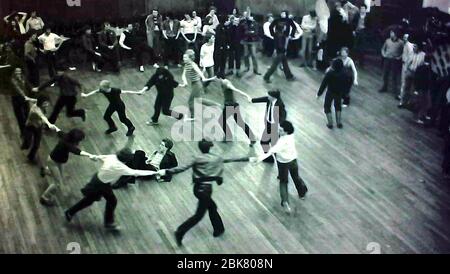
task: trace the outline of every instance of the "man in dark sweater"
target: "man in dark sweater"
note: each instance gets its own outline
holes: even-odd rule
[[[176,81],[171,73],[168,69],[161,67],[160,66],[149,80],[146,85],[141,91],[142,92],[148,91],[154,86],[156,86],[157,92],[157,96],[155,100],[154,109],[154,113],[150,121],[147,122],[147,125],[157,125],[161,109],[164,115],[173,117],[179,120],[183,119],[183,114],[174,111],[170,109],[171,103],[173,99],[174,95],[174,88],[178,87],[179,83]]]
[[[214,64],[215,74],[219,76],[225,76],[225,70],[228,52],[230,47],[230,34],[228,29],[225,25],[225,20],[226,22],[225,16],[221,15],[219,19],[220,24],[216,27],[215,31],[216,33],[215,37],[214,52]]]
[[[80,117],[84,122],[86,118],[86,114],[84,109],[74,109],[77,101],[78,90],[82,88],[79,81],[62,72],[58,72],[57,75],[39,87],[33,89],[34,92],[37,92],[46,88],[56,83],[60,89],[60,94],[56,102],[53,110],[49,118],[50,123],[55,123],[57,119],[59,114],[65,106],[66,108],[66,113],[67,117]]]
[[[135,30],[132,24],[128,24],[127,28],[123,32],[120,37],[119,42],[121,47],[132,52],[135,58],[141,72],[144,72],[144,54],[146,53],[151,57],[153,53],[149,47],[145,44],[145,38],[139,35]]]
[[[197,156],[190,164],[180,167],[173,168],[168,170],[162,170],[158,172],[159,175],[174,174],[180,173],[191,168],[193,169],[192,177],[194,185],[194,194],[198,200],[198,206],[195,214],[178,227],[175,233],[176,242],[180,247],[182,244],[182,240],[185,234],[194,226],[199,223],[208,210],[211,223],[214,229],[213,236],[218,237],[224,233],[225,229],[221,218],[217,210],[217,206],[212,199],[212,184],[215,180],[220,186],[223,182],[222,174],[223,174],[224,163],[249,161],[249,157],[244,157],[232,159],[225,159],[220,156],[210,152],[210,150],[213,146],[212,142],[206,140],[202,140],[197,144],[202,154]]]
[[[126,113],[125,105],[121,98],[121,94],[136,94],[140,95],[144,93],[140,91],[133,91],[123,90],[116,88],[111,87],[109,80],[103,80],[100,84],[100,88],[93,91],[87,94],[83,93],[80,95],[83,97],[88,97],[97,93],[102,93],[106,97],[109,102],[109,105],[106,110],[104,115],[104,119],[108,124],[109,128],[105,132],[105,134],[110,134],[118,130],[113,120],[112,121],[112,116],[116,111],[120,120],[123,124],[127,126],[128,130],[125,136],[132,136],[135,128],[131,121],[127,118]]]
[[[119,49],[118,41],[117,37],[115,33],[111,28],[110,24],[106,21],[103,25],[103,30],[98,33],[99,48],[102,56],[107,63],[111,64],[112,68],[114,72],[120,72],[119,59],[119,53],[118,49]]]
[[[90,27],[86,27],[85,32],[82,37],[82,44],[83,48],[86,52],[88,61],[92,63],[92,67],[94,71],[101,71],[102,67],[103,67],[103,61],[101,53],[96,49],[99,47],[96,47],[95,40],[92,34],[92,30]]]
[[[290,36],[289,32],[284,29],[282,24],[278,24],[276,27],[276,31],[271,33],[274,38],[274,40],[276,55],[273,59],[272,65],[271,66],[264,76],[265,83],[271,83],[270,79],[271,75],[275,72],[279,64],[282,63],[285,76],[288,81],[292,81],[295,79],[290,70],[287,59],[286,52],[287,46],[289,42]]]

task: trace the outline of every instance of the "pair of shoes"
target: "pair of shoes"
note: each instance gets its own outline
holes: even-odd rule
[[[291,214],[292,210],[290,207],[289,203],[287,202],[283,202],[282,206],[287,214]]]
[[[133,127],[129,128],[126,134],[127,138],[128,137],[132,136],[135,130],[135,129],[134,125]]]
[[[41,205],[48,207],[51,207],[55,205],[55,203],[54,202],[43,197],[41,197],[40,200]]]
[[[140,66],[139,69],[140,72],[144,72],[144,66]]]
[[[179,247],[182,246],[182,241],[183,237],[177,230],[174,234],[176,242]]]
[[[333,129],[334,126],[331,124],[327,124],[326,126],[328,127],[326,128]]]
[[[223,229],[222,230],[216,231],[213,232],[213,236],[216,237],[220,237],[218,236],[224,235],[222,234],[226,231]]]
[[[342,123],[338,123],[340,124],[337,124],[337,128],[342,129],[343,128],[343,124]]]
[[[157,122],[152,121],[148,121],[147,120],[146,125],[151,126],[159,125],[159,123]]]
[[[398,94],[395,98],[398,100],[401,100],[401,96],[399,95]]]
[[[159,68],[159,66],[156,62],[153,66],[155,68]]]
[[[308,192],[308,190],[306,186],[305,185],[305,190],[301,196],[299,193],[299,197],[301,200],[305,200],[306,196],[306,195]]]
[[[342,107],[346,108],[350,105],[347,104],[342,104]]]
[[[118,130],[117,128],[110,128],[104,132],[106,133],[104,134],[110,134]]]
[[[67,211],[64,212],[65,216],[67,222],[71,222],[71,221],[73,217],[73,215],[69,213],[68,209]]]
[[[109,223],[111,224],[105,224],[104,226],[106,230],[111,231],[118,231],[120,230],[120,226],[118,226],[118,225],[114,223]]]

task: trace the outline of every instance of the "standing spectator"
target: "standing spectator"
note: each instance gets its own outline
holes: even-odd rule
[[[221,15],[219,19],[220,23],[215,29],[216,33],[215,38],[214,59],[215,69],[215,74],[222,78],[225,76],[225,72],[227,57],[230,46],[229,33],[227,28],[225,25],[226,16]]]
[[[358,75],[356,67],[353,60],[349,56],[349,50],[347,47],[343,47],[340,52],[340,58],[342,59],[343,63],[343,70],[346,77],[346,79],[345,83],[343,87],[343,95],[342,93],[343,101],[343,107],[348,107],[350,104],[350,93],[353,85],[357,86],[358,84]]]
[[[56,53],[59,49],[61,46],[63,42],[62,38],[58,35],[54,33],[51,32],[51,28],[50,27],[46,27],[45,33],[44,33],[38,37],[39,42],[43,45],[43,51],[42,51],[45,57],[46,63],[47,61],[48,70],[50,78],[53,78],[56,74]]]
[[[418,47],[417,45],[413,45],[413,52],[405,58],[405,63],[403,64],[405,72],[404,79],[404,84],[402,87],[400,94],[397,99],[401,100],[400,101],[398,107],[401,108],[404,106],[407,101],[414,84],[415,74],[417,68],[423,64],[425,60],[425,52]]]
[[[189,14],[185,14],[184,17],[185,17],[180,23],[181,30],[181,34],[184,39],[185,43],[185,47],[184,45],[183,50],[184,51],[187,49],[193,49],[196,53],[197,55],[198,50],[197,35],[198,35],[195,21],[191,18]]]
[[[433,80],[433,73],[431,69],[430,56],[426,56],[424,61],[422,65],[418,66],[415,72],[414,81],[414,85],[417,95],[419,99],[415,108],[415,119],[416,123],[421,124],[425,124],[424,120],[429,118],[427,115],[429,110],[431,106],[431,87]]]
[[[119,39],[119,45],[123,48],[131,51],[136,60],[140,72],[144,72],[144,54],[147,53],[150,55],[152,54],[151,50],[147,46],[144,41],[139,36],[132,24],[128,24],[127,28],[123,31]]]
[[[235,69],[237,78],[241,77],[240,71],[242,54],[243,45],[241,43],[242,38],[243,34],[242,25],[241,25],[238,17],[233,16],[230,18],[231,22],[229,28],[230,47],[229,52],[228,67],[229,71],[228,71],[227,75],[233,75]]]
[[[38,50],[35,44],[36,44],[37,40],[37,34],[35,33],[34,32],[26,42],[24,48],[24,53],[25,61],[27,69],[27,78],[31,85],[34,87],[38,86],[40,84],[40,80],[39,67],[37,63]]]
[[[210,7],[210,9],[208,15],[206,16],[206,20],[209,17],[211,17],[213,21],[212,26],[214,30],[219,24],[220,24],[218,16],[216,14],[216,8],[214,7]]]
[[[258,71],[258,64],[256,56],[256,49],[257,45],[260,41],[259,31],[258,30],[259,26],[252,16],[249,16],[240,21],[243,27],[243,37],[242,44],[244,48],[244,60],[246,68],[247,73],[250,69],[250,57],[253,65],[253,72],[257,75],[262,75]]]
[[[263,52],[267,57],[271,57],[273,56],[274,48],[274,44],[273,37],[270,30],[270,26],[274,20],[273,14],[269,13],[267,16],[267,20],[263,25],[263,36],[264,34],[263,41]]]
[[[212,36],[205,38],[209,40],[204,44],[202,46],[200,52],[200,62],[199,64],[205,74],[205,71],[208,78],[212,78],[214,75],[214,55],[215,41],[215,37],[213,34]],[[210,83],[209,81],[205,83],[203,83],[205,92],[207,92],[207,88]]]
[[[381,51],[382,57],[384,58],[383,63],[383,85],[379,92],[388,92],[389,82],[391,77],[393,82],[393,88],[394,94],[398,94],[399,77],[401,73],[401,61],[403,50],[404,43],[398,37],[395,30],[390,30],[390,38],[387,39],[384,44]]]
[[[4,20],[7,25],[11,25],[14,29],[18,29],[17,30],[20,35],[22,35],[26,34],[26,29],[24,24],[27,16],[27,13],[23,12],[14,12],[4,17]],[[13,19],[10,18],[13,17]]]
[[[360,7],[360,12],[356,15],[353,23],[355,27],[354,36],[355,36],[354,41],[355,41],[354,46],[354,55],[357,62],[360,67],[364,67],[364,57],[367,43],[369,38],[368,33],[370,25],[369,17],[368,15],[367,6],[363,4]]]
[[[196,11],[194,11],[196,10],[192,11],[192,18],[195,22],[196,23],[197,33],[201,33],[202,31],[202,19],[198,16]]]
[[[301,67],[308,66],[312,66],[312,61],[313,57],[312,54],[313,48],[313,44],[315,40],[316,30],[318,21],[317,16],[315,11],[311,11],[308,15],[303,16],[301,24],[301,28],[303,31],[301,51],[301,56],[302,60]]]
[[[42,18],[37,16],[36,11],[32,11],[31,14],[30,18],[26,21],[26,26],[25,28],[26,32],[32,31],[36,31],[37,33],[41,33],[45,25],[42,19]]]
[[[92,30],[91,27],[86,27],[85,31],[82,37],[82,45],[85,52],[86,52],[88,61],[91,62],[93,71],[101,71],[101,70],[103,66],[102,54],[97,51],[97,47],[95,45],[95,40],[92,34]]]
[[[22,73],[22,69],[16,68],[11,78],[11,85],[13,93],[11,97],[11,101],[13,109],[18,125],[21,135],[24,136],[26,122],[29,112],[29,108],[28,101],[36,101],[26,95],[26,82]]]
[[[98,39],[100,48],[100,52],[105,62],[111,64],[113,71],[117,73],[120,71],[119,61],[118,40],[116,34],[113,30],[108,22],[103,23],[103,29],[98,34]]]
[[[160,60],[162,48],[161,47],[161,40],[162,20],[163,20],[157,9],[153,9],[152,14],[148,15],[145,21],[146,28],[147,32],[147,38],[148,46],[152,48],[157,62],[159,60]],[[157,65],[156,61],[155,65]]]
[[[283,71],[287,80],[292,81],[295,79],[290,70],[287,59],[286,52],[287,45],[289,41],[289,36],[285,29],[282,25],[276,25],[276,31],[272,34],[274,38],[276,52],[276,56],[274,58],[271,66],[264,76],[265,83],[271,83],[270,79],[271,75],[275,72],[279,64],[282,63],[283,67]]]
[[[163,23],[162,30],[164,41],[164,63],[167,67],[169,64],[169,60],[173,61],[175,65],[180,66],[181,56],[181,51],[178,38],[180,34],[180,21],[173,18],[173,13],[169,13],[166,15],[166,19]]]
[[[407,84],[407,82],[411,82],[412,78],[413,75],[408,75],[409,73],[407,67],[408,67],[408,63],[412,58],[414,54],[414,49],[415,45],[409,41],[409,35],[410,34],[406,33],[403,36],[403,44],[404,42],[402,57],[402,66],[401,83],[400,94],[397,99],[401,99],[403,93],[404,94],[405,93],[405,89]],[[409,78],[411,79],[406,79]]]

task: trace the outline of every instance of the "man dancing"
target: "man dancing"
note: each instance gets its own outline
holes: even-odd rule
[[[82,97],[88,97],[97,93],[101,93],[109,100],[109,105],[106,110],[104,114],[104,119],[107,123],[109,127],[105,132],[105,134],[110,134],[118,130],[111,116],[112,116],[114,112],[117,112],[120,121],[127,126],[128,130],[125,136],[132,136],[134,132],[135,128],[131,121],[127,118],[126,113],[125,105],[121,98],[121,94],[138,94],[140,95],[144,93],[140,91],[134,91],[122,90],[118,88],[111,87],[110,81],[106,80],[100,81],[100,87],[98,89],[86,94],[84,93],[81,94]]]
[[[223,182],[223,164],[233,162],[242,162],[249,161],[249,157],[245,157],[233,159],[225,159],[220,156],[210,152],[211,148],[213,147],[213,143],[204,139],[197,144],[202,154],[198,156],[189,164],[185,166],[159,171],[158,174],[163,176],[167,174],[177,174],[192,168],[193,172],[194,194],[198,200],[198,206],[195,214],[178,227],[175,236],[178,246],[182,246],[182,239],[187,232],[198,223],[199,223],[208,210],[211,222],[214,229],[213,236],[218,237],[223,234],[225,230],[223,224],[222,220],[217,210],[217,206],[212,199],[212,184],[215,180],[220,186]]]

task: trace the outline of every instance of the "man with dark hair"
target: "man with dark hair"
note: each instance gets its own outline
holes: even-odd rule
[[[103,197],[106,201],[104,217],[104,225],[107,230],[117,231],[119,228],[114,219],[114,213],[117,203],[117,199],[113,192],[111,184],[116,182],[121,176],[150,176],[155,174],[155,171],[141,170],[134,170],[125,165],[125,163],[130,153],[129,149],[126,148],[113,155],[105,155],[91,156],[91,159],[95,160],[99,160],[103,163],[98,172],[94,175],[90,181],[81,191],[84,196],[81,200],[65,212],[66,221],[70,222],[76,213],[92,205],[95,201],[99,201]]]
[[[118,41],[115,32],[111,28],[110,24],[106,21],[103,25],[103,29],[98,34],[98,39],[100,52],[105,62],[111,64],[113,71],[117,73],[120,72],[119,61]]]
[[[51,32],[51,28],[50,27],[46,27],[45,32],[46,33],[44,33],[38,37],[39,42],[41,43],[43,47],[42,51],[45,57],[45,59],[47,63],[49,75],[52,79],[56,74],[56,53],[60,48],[63,42],[63,38],[56,34]]]
[[[261,97],[257,98],[254,98],[250,101],[253,103],[266,103],[265,120],[265,128],[260,142],[264,152],[268,152],[271,145],[275,145],[278,139],[278,128],[280,123],[286,120],[287,113],[285,109],[284,103],[281,98],[280,91],[276,90],[268,91],[268,96]],[[273,163],[274,161],[273,157],[269,157],[265,159],[265,162]]]
[[[153,49],[154,55],[156,61],[160,61],[162,51],[161,42],[161,36],[163,24],[163,19],[159,12],[157,8],[153,8],[151,14],[147,16],[145,22],[147,34],[147,42],[149,47]],[[156,62],[154,65],[157,66]]]
[[[222,174],[223,174],[224,163],[249,161],[248,157],[237,158],[233,159],[225,159],[218,155],[210,152],[210,151],[214,144],[210,141],[204,139],[197,144],[202,154],[197,156],[191,163],[185,166],[164,170],[157,172],[161,175],[172,174],[177,174],[192,168],[193,172],[194,194],[198,200],[198,206],[195,214],[178,227],[175,233],[176,242],[180,247],[182,244],[182,240],[185,234],[194,226],[199,223],[208,210],[211,222],[214,229],[213,236],[218,237],[224,233],[225,229],[221,218],[217,210],[217,206],[212,199],[212,184],[215,180],[220,186],[223,182]]]
[[[31,85],[35,86],[39,86],[40,80],[39,67],[37,61],[38,54],[38,50],[35,44],[37,41],[37,33],[33,33],[25,43],[24,48],[24,53],[25,61],[27,69],[27,78]]]
[[[140,71],[140,72],[144,72],[144,54],[146,53],[151,56],[153,53],[143,40],[144,38],[139,36],[135,30],[132,24],[128,24],[127,28],[121,33],[119,40],[119,45],[126,50],[130,50],[135,58]]]
[[[318,23],[318,19],[315,11],[310,11],[308,15],[303,16],[301,24],[301,27],[303,31],[302,39],[301,54],[302,61],[301,66],[312,66],[313,54],[312,55],[313,49],[313,44],[316,39],[316,31]]]
[[[100,72],[103,66],[103,61],[101,53],[97,50],[98,47],[96,46],[95,39],[92,34],[92,28],[90,27],[85,27],[85,30],[82,36],[82,45],[85,52],[86,52],[88,61],[92,63],[92,67],[93,71],[98,71]]]
[[[21,135],[25,134],[24,133],[26,122],[29,112],[29,108],[28,101],[34,101],[36,100],[27,96],[27,89],[26,82],[23,75],[22,69],[16,68],[13,73],[11,79],[11,85],[13,93],[11,99],[13,110],[17,121]]]
[[[59,86],[60,92],[59,96],[54,106],[54,108],[49,118],[49,123],[55,123],[57,119],[59,114],[65,106],[66,108],[66,113],[67,117],[80,117],[84,122],[86,118],[86,114],[84,109],[75,109],[75,107],[77,100],[78,91],[82,89],[82,87],[79,81],[73,78],[66,73],[58,72],[57,75],[39,87],[33,89],[34,92],[37,92],[46,88],[56,83]]]
[[[383,85],[379,92],[387,92],[390,78],[392,77],[393,85],[393,91],[397,96],[400,82],[401,67],[402,65],[401,61],[403,50],[404,42],[398,38],[397,34],[394,30],[390,30],[390,38],[387,39],[384,44],[381,51],[382,57],[384,58],[383,63]]]
[[[179,120],[183,119],[183,114],[174,111],[170,109],[171,103],[173,99],[174,95],[174,88],[178,87],[179,83],[174,79],[174,77],[168,69],[161,67],[160,66],[149,80],[146,85],[140,92],[145,92],[149,90],[154,86],[155,86],[157,90],[157,94],[154,105],[154,113],[150,120],[147,123],[147,125],[157,125],[161,109],[164,115],[173,117]]]
[[[277,143],[273,146],[270,149],[267,153],[257,158],[259,162],[272,155],[276,157],[278,168],[278,174],[280,181],[280,188],[281,204],[287,213],[291,213],[291,209],[289,205],[288,190],[288,176],[290,173],[300,198],[304,198],[308,190],[304,182],[298,172],[297,153],[294,136],[294,126],[288,121],[284,121],[280,123],[279,132],[280,137]]]
[[[169,64],[169,60],[173,61],[175,65],[180,66],[181,58],[181,52],[180,45],[179,36],[181,32],[180,27],[180,21],[174,18],[172,13],[168,13],[166,16],[166,20],[163,22],[162,29],[162,34],[164,41],[165,48],[163,51],[164,59],[164,63],[167,67]]]

